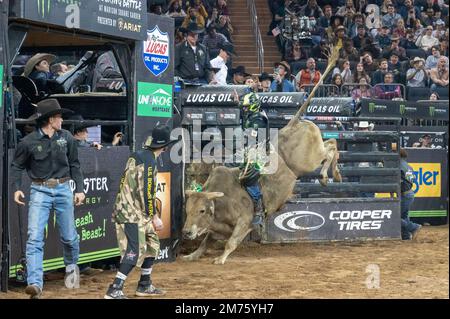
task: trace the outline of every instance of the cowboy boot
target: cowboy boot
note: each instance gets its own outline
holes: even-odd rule
[[[253,218],[252,223],[254,225],[262,225],[264,221],[264,212],[262,198],[257,199],[259,200],[253,202],[254,204],[254,212],[255,214]]]

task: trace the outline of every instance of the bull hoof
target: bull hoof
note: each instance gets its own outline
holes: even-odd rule
[[[327,186],[328,180],[328,178],[324,176],[323,175],[321,179],[319,179],[319,181],[322,186]]]
[[[219,257],[214,258],[213,263],[214,264],[219,265],[223,265],[225,263],[225,259],[221,256]]]
[[[182,259],[186,261],[194,261],[199,259],[200,258],[192,254],[188,255],[186,255],[182,256]]]
[[[338,182],[341,183],[342,181],[342,177],[340,173],[336,173],[334,176],[333,180],[334,182]]]

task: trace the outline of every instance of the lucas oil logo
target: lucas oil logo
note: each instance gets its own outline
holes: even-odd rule
[[[441,197],[441,163],[410,163],[409,165],[413,168],[414,172],[414,181],[413,190],[415,194],[415,197]]]
[[[167,32],[165,33],[161,32],[161,31],[157,25],[151,31],[147,31],[147,40],[143,44],[143,60],[145,65],[150,71],[153,75],[158,76],[168,69],[169,63],[169,37]]]

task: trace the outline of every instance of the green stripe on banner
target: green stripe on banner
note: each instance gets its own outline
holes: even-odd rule
[[[100,251],[88,253],[80,254],[78,264],[84,263],[120,256],[120,252],[119,248],[111,249]],[[64,262],[62,257],[56,258],[43,261],[43,267],[44,271],[52,270],[64,267]],[[16,268],[21,265],[15,265],[10,267],[10,277],[15,277]]]
[[[3,98],[3,65],[0,65],[0,108],[2,108]]]
[[[447,210],[433,210],[431,211],[410,211],[409,213],[409,217],[444,217],[448,215]]]

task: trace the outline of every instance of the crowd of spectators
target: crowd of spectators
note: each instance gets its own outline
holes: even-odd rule
[[[292,75],[290,79],[296,90],[301,91],[307,86],[317,83],[326,66],[330,45],[337,43],[337,39],[342,39],[343,46],[340,51],[339,60],[335,69],[325,80],[324,84],[333,84],[339,88],[343,85],[349,87],[348,94],[356,98],[371,97],[394,99],[406,97],[405,88],[409,87],[420,88],[428,88],[427,94],[434,92],[448,90],[449,72],[448,46],[449,26],[449,11],[448,0],[306,0],[268,0],[273,17],[266,34],[273,35],[284,60],[289,64]]]

